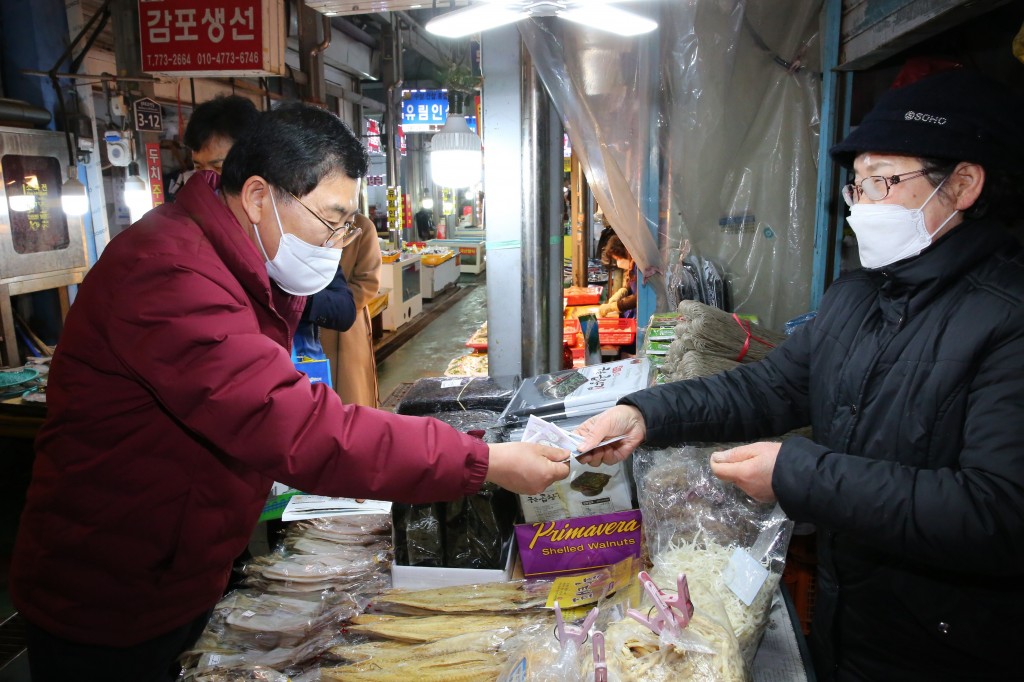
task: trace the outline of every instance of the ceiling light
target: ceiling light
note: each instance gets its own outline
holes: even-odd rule
[[[433,136],[431,141],[430,164],[434,183],[442,187],[455,188],[467,187],[481,181],[482,151],[480,138],[469,129],[464,115],[450,113],[443,128]]]
[[[36,199],[35,195],[27,194],[29,195],[8,195],[8,202],[10,210],[17,212],[27,212],[33,210],[36,206]]]
[[[84,215],[89,209],[89,204],[85,186],[74,175],[76,167],[70,167],[68,171],[68,177],[61,190],[61,202],[63,210],[67,215],[76,216]]]
[[[634,36],[648,33],[656,29],[658,24],[654,21],[642,16],[608,5],[596,3],[585,6],[576,6],[556,11],[558,16],[572,22],[613,33],[622,36]]]
[[[512,23],[529,16],[528,12],[515,10],[489,3],[483,4],[459,10],[435,17],[428,22],[425,27],[428,32],[447,38],[460,38],[493,28]]]

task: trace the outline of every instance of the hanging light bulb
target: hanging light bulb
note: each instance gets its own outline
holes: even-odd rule
[[[151,197],[147,185],[138,174],[137,164],[133,163],[129,166],[128,176],[125,181],[124,194],[125,203],[129,210],[131,223],[133,223],[140,219],[152,206]]]
[[[29,194],[24,195],[13,195],[8,197],[8,202],[10,210],[17,212],[28,212],[34,210],[36,206],[36,196]]]
[[[88,198],[85,186],[75,177],[76,167],[71,166],[68,170],[68,177],[63,186],[61,192],[61,202],[63,210],[67,215],[76,216],[84,215],[89,209],[89,205]]]
[[[427,196],[422,199],[421,205],[423,209],[430,210],[434,209],[434,202],[431,196]]]
[[[479,136],[470,129],[462,110],[461,93],[453,93],[453,105],[450,109],[445,126],[431,139],[430,165],[434,183],[443,187],[456,188],[468,187],[479,182],[481,177],[482,155],[482,148]]]

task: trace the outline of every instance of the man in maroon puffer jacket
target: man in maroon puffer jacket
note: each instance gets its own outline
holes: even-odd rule
[[[227,583],[233,560],[247,543],[274,479],[312,493],[421,503],[472,494],[487,480],[517,492],[536,493],[568,474],[564,451],[539,445],[487,445],[433,419],[398,416],[365,407],[345,405],[323,384],[312,385],[290,362],[292,334],[306,298],[328,284],[337,270],[340,250],[333,241],[356,212],[360,181],[367,171],[367,154],[350,129],[332,114],[308,105],[286,104],[260,115],[254,133],[233,147],[224,165],[222,192],[216,192],[217,175],[203,171],[189,181],[172,204],[159,207],[112,241],[81,287],[53,361],[48,393],[49,416],[37,439],[34,473],[15,548],[10,585],[15,605],[29,623],[29,656],[34,681],[99,678],[135,682],[176,678],[175,658],[194,642]]]

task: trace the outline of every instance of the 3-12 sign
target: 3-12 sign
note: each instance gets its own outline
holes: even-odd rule
[[[142,98],[135,101],[133,105],[133,110],[135,121],[135,128],[139,131],[160,132],[163,130],[162,121],[162,111],[160,105],[152,99],[146,98]]]

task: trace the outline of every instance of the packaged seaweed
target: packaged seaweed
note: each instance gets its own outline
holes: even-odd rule
[[[504,567],[513,531],[516,512],[516,495],[487,482],[477,494],[445,503],[445,527],[444,566],[456,568],[499,569]]]
[[[531,414],[549,419],[596,414],[614,405],[621,397],[638,390],[648,387],[650,365],[644,357],[623,360],[537,376],[524,380],[502,414],[502,420],[510,424],[524,423]]]
[[[396,409],[397,413],[407,415],[421,415],[442,412],[476,410],[492,410],[500,412],[505,409],[515,392],[518,383],[515,377],[428,377],[417,380],[402,398]]]

